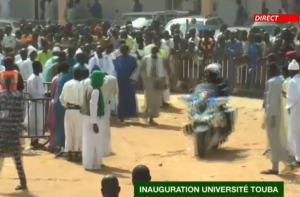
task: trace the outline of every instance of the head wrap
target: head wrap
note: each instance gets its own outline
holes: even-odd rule
[[[34,47],[30,45],[30,47],[29,45],[27,49],[28,51],[28,56],[33,52],[35,52],[33,51],[37,52],[36,48],[34,48]]]
[[[13,61],[13,58],[9,56],[6,56],[3,60],[3,62],[12,61]]]
[[[83,28],[83,30],[85,33],[89,33],[90,32],[90,28],[86,26]]]
[[[297,53],[296,51],[289,51],[288,52],[287,51],[285,55],[287,56],[285,57],[296,57]]]
[[[99,90],[99,92],[98,106],[97,113],[100,118],[101,117],[104,115],[104,102],[102,93],[101,88],[102,84],[103,86],[104,77],[104,73],[100,72],[102,71],[94,70],[96,71],[93,71],[90,78],[91,80],[91,86],[95,89]]]
[[[297,60],[291,60],[293,61],[289,64],[288,69],[289,70],[294,71],[298,71],[299,70],[299,66],[297,62],[295,61]]]
[[[61,51],[60,47],[57,47],[57,46],[53,48],[52,52],[61,52]]]
[[[51,60],[52,60],[52,63],[56,63],[58,61],[59,57],[57,56],[53,56]]]
[[[94,29],[94,33],[98,34],[102,32],[102,28],[98,26],[97,25]]]
[[[76,52],[75,51],[75,55],[77,55],[82,53],[84,52],[80,49],[82,48],[78,48]]]

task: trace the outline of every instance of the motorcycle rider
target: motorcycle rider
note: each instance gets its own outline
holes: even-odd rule
[[[221,66],[220,64],[212,63],[214,64],[210,64],[205,68],[206,76],[206,83],[214,84],[216,87],[216,94],[215,96],[216,98],[221,97],[227,97],[230,95],[229,88],[226,82],[224,81],[223,80],[220,75],[221,71]],[[225,113],[225,110],[223,106],[220,106],[220,110],[223,111],[227,122],[227,130],[230,131],[232,131],[230,114]]]
[[[191,124],[187,124],[183,129],[185,134],[188,135],[194,134],[194,138],[195,152],[200,158],[203,158],[206,150],[212,148],[216,148],[225,141],[233,130],[233,126],[234,120],[231,115],[235,112],[231,107],[226,105],[226,103],[228,100],[229,93],[229,89],[227,85],[220,76],[221,72],[221,65],[213,63],[206,66],[205,71],[205,78],[203,82],[195,86],[192,95],[188,99],[189,107],[188,114],[189,118],[192,122]]]
[[[215,97],[220,97],[224,96],[228,97],[229,95],[229,87],[228,87],[226,82],[220,77],[221,69],[221,65],[219,64],[214,63],[206,66],[205,70],[206,76],[205,82],[204,83],[208,83],[213,84],[216,86],[216,93]],[[199,86],[203,84],[203,83],[201,83],[196,86],[195,86],[194,90],[197,90]]]

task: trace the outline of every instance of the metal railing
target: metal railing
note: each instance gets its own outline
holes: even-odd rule
[[[37,98],[32,98],[28,92],[26,92],[27,88],[27,83],[28,82],[24,81],[24,86],[25,88],[23,93],[24,109],[24,129],[21,133],[20,138],[26,138],[35,139],[46,138],[47,140],[45,144],[48,143],[49,136],[46,121],[48,110],[49,104],[51,100],[51,98],[46,96],[45,97]],[[44,83],[45,89],[49,91],[51,83]]]
[[[267,75],[266,60],[264,59],[254,62],[249,62],[248,58],[244,56],[233,58],[222,55],[220,56],[214,56],[212,62],[219,63],[222,69],[221,72],[221,77],[226,80],[232,92],[238,95],[245,95],[259,97],[263,95],[266,79],[267,81]],[[206,65],[203,62],[203,58],[197,53],[178,52],[170,55],[167,62],[168,66],[166,67],[170,68],[170,74],[171,88],[174,91],[183,91],[185,92],[201,82],[205,75],[204,70]],[[178,85],[182,87],[178,89]]]
[[[46,120],[49,103],[51,99],[51,98],[47,97],[41,98],[29,98],[23,97],[24,103],[25,107],[26,105],[25,112],[26,110],[25,115],[24,126],[26,127],[26,131],[27,135],[23,135],[19,137],[24,138],[41,138],[50,137],[47,135],[45,135],[45,132],[49,130],[48,129],[46,125]]]

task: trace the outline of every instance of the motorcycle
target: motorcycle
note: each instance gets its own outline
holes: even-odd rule
[[[183,129],[184,134],[188,136],[192,136],[194,140],[195,150],[195,155],[200,158],[204,158],[207,150],[212,149],[216,149],[222,144],[227,141],[228,137],[234,130],[236,119],[237,110],[233,107],[228,105],[229,97],[225,96],[221,97],[216,97],[217,88],[215,84],[209,83],[203,83],[196,86],[196,87],[192,95],[187,97],[181,97],[180,100],[184,101],[188,106],[188,115],[190,122],[190,124],[185,125]]]

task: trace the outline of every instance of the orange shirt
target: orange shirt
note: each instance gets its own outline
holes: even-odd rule
[[[17,89],[18,77],[18,71],[14,70],[9,71],[3,70],[5,71],[0,71],[0,80],[1,90],[5,90],[6,89],[5,82],[5,78],[6,76],[10,76],[11,78],[11,90],[15,90]]]
[[[32,39],[32,35],[30,34],[26,37],[24,34],[21,38],[21,42],[31,41]]]

